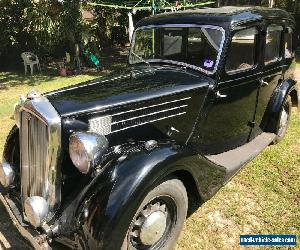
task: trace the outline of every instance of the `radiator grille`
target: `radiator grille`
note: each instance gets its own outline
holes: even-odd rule
[[[21,114],[20,139],[20,143],[21,147],[20,149],[21,155],[21,186],[23,203],[28,196],[39,196],[44,197],[46,200],[50,197],[47,197],[48,191],[48,178],[47,178],[49,171],[47,159],[48,159],[48,151],[49,137],[48,126],[40,120],[35,116],[27,112],[23,111]]]

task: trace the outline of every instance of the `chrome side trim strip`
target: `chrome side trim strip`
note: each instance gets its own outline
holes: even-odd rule
[[[186,114],[186,112],[182,112],[177,114],[176,114],[161,118],[152,120],[145,122],[135,125],[127,127],[117,130],[112,131],[111,134],[115,133],[116,132],[117,132],[131,128],[139,126],[150,123],[157,121],[162,120],[173,117],[178,116],[185,114]]]
[[[157,104],[152,105],[139,108],[125,111],[114,114],[111,115],[113,116],[119,115],[127,113],[141,110],[149,108],[156,107],[172,103],[182,101],[191,99],[191,97],[185,97],[187,98],[178,99],[170,101]]]
[[[187,113],[182,109],[188,107],[187,100],[191,99],[191,97],[184,97],[186,98],[177,99],[147,106],[140,107],[135,109],[127,110],[112,114],[103,116],[96,117],[89,120],[89,131],[105,135],[110,134],[130,128],[139,126],[172,117],[181,115]],[[131,122],[140,119],[144,119],[146,118],[150,119],[137,124],[124,124],[127,122]],[[118,121],[118,115],[128,114],[130,118],[123,117],[119,117]],[[165,117],[155,118],[155,115],[161,116],[165,115]],[[118,126],[113,129],[112,127],[113,125]],[[174,114],[168,114],[169,111]],[[137,114],[133,113],[135,112],[140,112]],[[179,106],[172,106],[177,104]],[[176,111],[178,112],[176,115]]]
[[[177,102],[178,102],[191,99],[191,97],[185,97],[187,98],[178,99],[170,101],[157,104],[152,105],[139,108],[130,110],[128,110],[117,113],[109,115],[101,116],[94,118],[90,119],[92,120],[100,118],[110,117],[119,115],[124,114],[131,112],[133,112],[146,109],[154,107],[156,107],[172,103]]]
[[[11,207],[9,203],[4,196],[0,193],[0,199],[5,208],[13,222],[13,223],[19,232],[34,248],[34,249],[45,250],[50,250],[52,249],[46,240],[45,241],[46,237],[45,235],[39,235],[37,232],[37,236],[32,235],[26,228],[21,225],[19,221],[14,214]]]
[[[133,120],[140,118],[149,116],[157,114],[162,113],[173,110],[179,109],[185,107],[189,106],[187,105],[182,105],[177,107],[166,109],[165,109],[158,111],[147,114],[134,117],[130,118],[115,122],[112,122],[112,125],[128,121]]]

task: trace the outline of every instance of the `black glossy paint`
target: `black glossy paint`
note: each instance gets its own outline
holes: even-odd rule
[[[80,204],[85,204],[85,208],[88,212],[87,218],[83,220],[82,224],[78,226],[83,246],[89,246],[93,249],[99,248],[108,249],[119,249],[122,243],[124,236],[132,217],[143,198],[150,188],[170,174],[178,171],[189,173],[195,179],[198,190],[203,199],[209,199],[221,186],[225,179],[226,172],[224,168],[213,164],[203,158],[199,158],[192,150],[172,143],[162,143],[152,151],[147,151],[142,146],[140,151],[126,155],[126,159],[120,158],[110,166],[107,166],[107,171],[97,176],[78,197],[84,197],[83,200],[74,200],[69,207],[76,207]],[[72,221],[72,217],[81,218],[82,215],[66,210],[63,216],[68,221]],[[62,228],[62,234],[68,232],[68,228]],[[123,215],[126,210],[126,216]],[[80,211],[84,212],[84,208]]]
[[[129,70],[121,75],[112,75],[108,77],[94,80],[81,84],[66,88],[46,94],[47,97],[62,117],[77,116],[81,114],[95,114],[114,107],[128,104],[132,105],[133,103],[142,102],[156,98],[163,98],[166,96],[173,95],[201,87],[208,84],[208,79],[195,72],[179,68],[171,67],[167,66],[154,66],[150,68],[147,66],[136,67]]]
[[[284,59],[282,50],[282,59],[271,65],[264,65],[264,55],[265,29],[269,23],[279,23],[284,27],[293,27],[294,21],[286,12],[274,9],[248,8],[223,8],[225,9],[190,11],[159,15],[142,20],[136,26],[175,24],[194,24],[222,26],[225,30],[226,38],[217,72],[209,77],[195,71],[163,63],[153,63],[151,67],[141,64],[130,67],[123,75],[114,75],[45,94],[62,118],[62,202],[61,207],[50,224],[58,226],[58,230],[54,236],[70,245],[84,248],[117,249],[121,246],[129,224],[140,203],[152,187],[171,174],[182,180],[190,192],[194,192],[200,195],[202,201],[211,198],[229,178],[229,171],[224,167],[209,161],[205,155],[220,153],[245,144],[263,132],[275,132],[281,106],[288,95],[296,90],[293,78],[293,59]],[[88,131],[88,120],[92,118],[184,98],[190,97],[187,102],[188,107],[184,115],[153,122],[107,135],[109,147],[104,157],[100,161],[97,168],[88,175],[81,174],[73,165],[69,157],[68,150],[69,136],[73,131]],[[226,54],[231,42],[231,38],[235,31],[255,25],[260,32],[257,44],[257,62],[253,69],[233,75],[226,74],[225,70]],[[4,153],[4,159],[14,164],[18,164],[18,129],[14,128],[8,138]],[[159,145],[148,152],[143,143],[148,140],[156,140]],[[115,145],[122,147],[120,152],[114,152]],[[268,86],[261,86],[261,80],[268,81]],[[218,91],[227,97],[223,98],[216,97]],[[176,128],[179,132],[170,133],[170,127]],[[16,188],[10,192],[20,192]]]
[[[246,25],[253,22],[262,21],[266,19],[270,19],[282,21],[283,20],[291,20],[291,16],[286,12],[282,10],[278,9],[272,9],[272,14],[268,9],[264,8],[256,7],[227,7],[223,8],[211,8],[181,11],[172,14],[168,13],[149,17],[144,19],[137,23],[136,28],[143,26],[154,25],[177,24],[184,24],[215,25],[223,27],[224,29],[228,29],[233,26],[246,24]]]

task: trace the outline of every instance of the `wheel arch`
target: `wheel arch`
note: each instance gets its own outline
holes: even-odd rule
[[[173,162],[182,158],[186,153],[181,151],[180,148],[169,144],[149,152],[141,152],[136,154],[128,155],[124,160],[110,166],[101,174],[95,178],[95,183],[79,202],[87,205],[78,210],[76,217],[81,217],[85,210],[87,211],[87,217],[81,222],[80,237],[85,247],[90,248],[113,249],[120,248],[128,228],[130,221],[143,198],[149,189],[154,185],[165,179],[171,173],[170,169]],[[100,187],[103,182],[107,182],[101,189]]]
[[[196,155],[187,148],[169,144],[157,148],[150,152],[142,152],[128,157],[123,161],[113,166],[107,168],[106,177],[100,174],[99,179],[89,193],[92,194],[92,200],[87,197],[90,201],[85,208],[88,212],[88,216],[82,223],[82,232],[85,231],[83,238],[88,239],[95,246],[105,249],[109,249],[113,245],[119,247],[122,243],[130,223],[129,218],[133,217],[136,210],[147,193],[152,187],[171,176],[177,178],[183,182],[188,194],[196,194],[196,198],[202,197],[202,191],[207,189],[212,190],[210,180],[208,185],[201,184],[206,175],[203,175],[203,178],[199,177],[201,172],[212,175],[212,167],[209,162],[203,158]],[[188,215],[198,208],[198,203],[189,203],[189,208]],[[224,171],[218,170],[211,182],[216,181],[215,176],[224,175]],[[103,179],[107,184],[107,188],[98,188],[97,182],[100,186]],[[91,246],[89,242],[86,246]],[[203,200],[199,199],[200,203]]]
[[[298,93],[296,89],[293,89],[290,93],[292,104],[294,108],[295,106],[298,110],[298,112],[300,112],[300,108],[299,97]]]
[[[20,159],[20,154],[19,149],[20,151],[19,142],[19,128],[15,125],[14,125],[7,136],[6,141],[4,145],[3,152],[3,161],[5,161],[11,164],[12,165],[19,171]]]
[[[299,106],[298,95],[297,91],[295,87],[296,83],[296,81],[292,79],[287,79],[283,81],[282,81],[274,91],[272,96],[268,104],[267,108],[265,112],[261,126],[264,132],[276,133],[277,131],[277,124],[279,117],[280,111],[282,107],[288,96],[290,96],[292,100],[293,106],[298,106],[298,110],[299,110]]]
[[[183,169],[181,170],[177,170],[173,172],[168,176],[173,176],[181,181],[184,185],[186,189],[188,197],[188,216],[190,216],[199,206],[200,203],[201,205],[204,201],[199,191],[194,177],[188,170]]]

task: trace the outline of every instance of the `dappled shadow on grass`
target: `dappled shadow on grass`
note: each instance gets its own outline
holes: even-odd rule
[[[49,82],[60,79],[59,75],[52,72],[48,72],[50,73],[48,74],[26,75],[20,74],[22,73],[8,72],[0,72],[0,90],[6,90],[10,87],[17,87],[23,85],[32,86],[36,86],[40,84],[42,82]],[[118,74],[125,70],[126,66],[126,64],[121,62],[122,63],[116,63],[112,65],[108,68],[104,68],[103,70],[90,69],[86,68],[81,71],[79,75],[97,76],[99,77],[114,73]],[[73,77],[78,75],[72,75],[69,77]],[[64,79],[68,77],[66,77],[61,77],[61,79]]]
[[[41,84],[41,82],[45,83],[59,80],[60,78],[63,80],[69,77],[61,77],[57,74],[53,73],[45,74],[39,74],[31,76],[29,75],[24,75],[20,73],[10,72],[0,72],[0,90],[7,90],[11,87],[25,86],[37,86]],[[121,73],[126,67],[125,63],[119,63],[114,65],[107,69],[105,68],[102,70],[90,69],[86,68],[79,73],[81,74],[75,75],[76,74],[69,76],[71,77],[83,75],[98,77],[101,77],[109,74],[116,73]]]
[[[10,87],[15,87],[23,85],[32,86],[36,86],[43,82],[50,82],[54,80],[59,80],[58,69],[57,63],[53,62],[51,63],[45,63],[42,69],[42,73],[36,74],[32,76],[30,74],[24,75],[24,72],[0,72],[0,90],[6,90]],[[129,48],[123,47],[125,48],[117,48],[103,49],[99,57],[103,70],[98,70],[94,67],[88,67],[85,59],[81,62],[85,65],[79,75],[99,76],[99,77],[103,76],[107,74],[115,73],[117,74],[122,72],[126,67],[126,63],[128,59],[128,54]],[[61,78],[64,79],[65,77]],[[73,75],[71,76],[77,76]]]
[[[22,239],[22,237],[15,228],[5,209],[1,203],[0,205],[0,215],[1,213],[0,220],[0,249],[21,249],[28,250],[32,248]]]
[[[55,76],[53,75],[47,75],[41,74],[30,76],[23,75],[19,73],[5,72],[0,72],[0,89],[6,89],[9,87],[15,87],[20,85],[24,85],[33,86],[38,85],[41,81],[45,82],[53,80]]]

